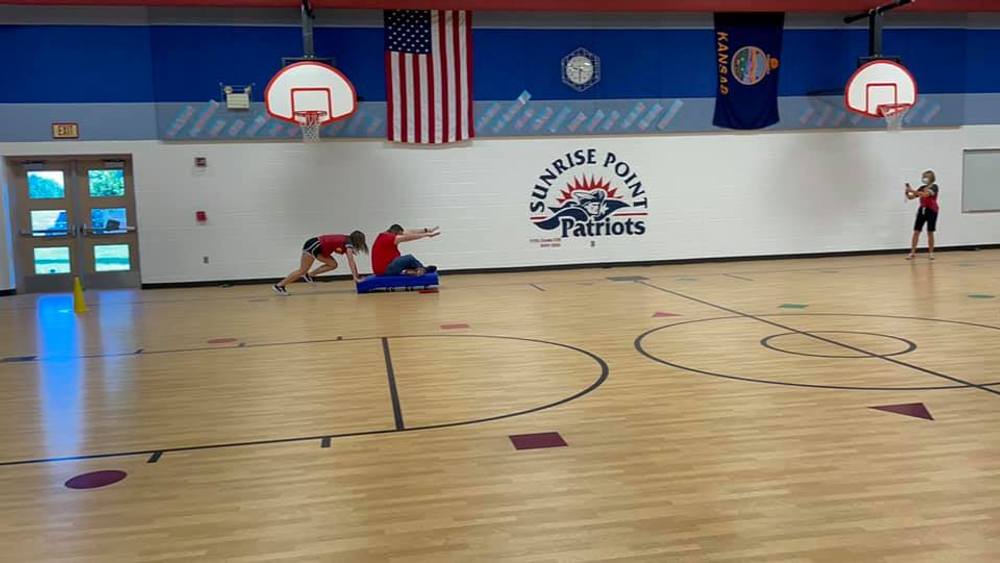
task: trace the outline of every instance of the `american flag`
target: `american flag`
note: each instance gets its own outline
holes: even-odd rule
[[[465,140],[474,137],[472,87],[471,13],[467,11],[425,10],[386,10],[384,14],[387,93],[387,137],[390,141],[404,143],[445,143]]]

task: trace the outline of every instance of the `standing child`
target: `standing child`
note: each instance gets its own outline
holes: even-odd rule
[[[931,169],[922,173],[922,186],[915,190],[907,182],[905,192],[907,198],[911,200],[916,198],[920,200],[911,241],[911,250],[906,260],[911,260],[915,257],[921,231],[926,223],[928,234],[928,253],[929,259],[934,260],[934,253],[936,225],[939,212],[938,198],[939,188],[936,183],[936,175]]]
[[[354,231],[350,235],[332,234],[322,235],[308,239],[303,246],[300,262],[300,267],[272,287],[275,293],[282,295],[288,295],[286,285],[296,282],[300,278],[311,284],[316,276],[336,269],[338,265],[332,254],[340,254],[345,256],[355,282],[359,282],[360,278],[354,257],[357,252],[367,253],[368,249],[364,233],[360,231]],[[320,261],[323,265],[310,272],[311,267],[315,261]]]

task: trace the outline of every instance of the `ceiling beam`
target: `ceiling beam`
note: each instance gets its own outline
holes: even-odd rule
[[[414,9],[465,9],[479,11],[529,11],[584,12],[590,11],[619,12],[639,11],[654,12],[776,11],[793,12],[858,12],[867,10],[879,4],[880,0],[528,0],[312,0],[316,8],[361,9],[405,8]],[[298,8],[301,0],[0,0],[0,4],[13,5],[83,6],[218,7]],[[918,0],[902,10],[909,12],[1000,12],[1000,0]]]

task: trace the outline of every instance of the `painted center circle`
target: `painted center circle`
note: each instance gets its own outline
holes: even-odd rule
[[[914,351],[917,347],[914,342],[900,337],[878,333],[851,331],[834,331],[810,331],[806,333],[786,332],[765,337],[759,342],[763,347],[782,353],[821,358],[865,358],[898,356]],[[833,338],[838,343],[832,343]]]
[[[932,336],[943,332],[950,334],[969,333],[961,340],[971,342],[1000,338],[1000,326],[953,320],[910,316],[838,313],[775,313],[755,316],[735,315],[679,321],[651,329],[639,335],[634,342],[635,349],[651,361],[690,373],[745,382],[805,388],[880,391],[915,391],[972,388],[998,388],[1000,383],[988,373],[973,373],[971,382],[965,373],[943,373],[936,371],[933,362],[935,347],[940,340]],[[915,342],[887,332],[866,332],[849,330],[860,324],[873,325],[900,333],[927,335],[923,357],[914,364],[898,357],[918,349]],[[831,362],[830,359],[851,360],[863,358],[882,361],[881,367],[875,368],[855,362]],[[897,375],[910,373],[934,376],[926,383],[913,382]],[[796,330],[782,324],[793,320],[798,327],[808,323],[817,329]],[[795,364],[775,364],[776,352]],[[765,329],[764,324],[784,330],[780,332]],[[817,359],[790,358],[807,356]]]

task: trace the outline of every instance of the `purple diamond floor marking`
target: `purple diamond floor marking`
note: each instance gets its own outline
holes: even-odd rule
[[[66,481],[64,485],[68,488],[75,489],[91,489],[109,486],[126,478],[127,474],[123,471],[115,470],[102,470],[78,475]]]
[[[879,406],[869,407],[873,409],[887,412],[929,420],[934,420],[931,414],[923,403],[910,403],[906,404],[900,404]]]
[[[461,329],[465,329],[470,328],[470,325],[466,323],[453,323],[449,324],[445,324],[441,325],[441,329],[446,330]]]
[[[668,312],[655,312],[653,315],[654,318],[671,317],[681,316],[682,315],[674,313]]]
[[[511,435],[509,438],[517,450],[558,447],[564,447],[568,445],[558,432],[541,433],[517,435]]]
[[[239,340],[236,338],[216,338],[207,340],[207,344],[227,344],[236,342]]]

